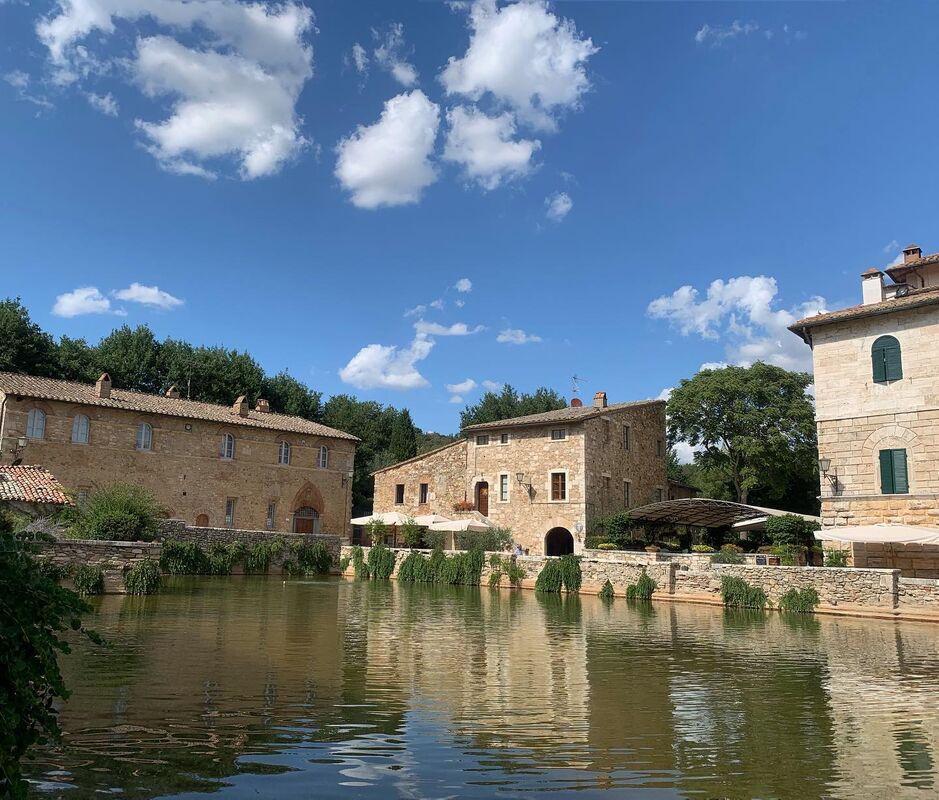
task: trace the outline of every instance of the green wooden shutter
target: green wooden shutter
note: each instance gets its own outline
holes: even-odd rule
[[[894,493],[901,494],[906,494],[909,490],[908,480],[907,457],[906,449],[896,449],[892,451],[893,453],[893,471]]]
[[[871,350],[873,381],[881,383],[902,379],[902,362],[900,345],[897,339],[891,336],[882,336],[875,341]]]
[[[901,352],[899,342],[888,346],[884,348],[884,358],[885,380],[890,381],[898,380],[902,378],[902,371]]]
[[[880,462],[881,486],[881,494],[894,494],[893,466],[892,450],[883,450],[879,452]]]
[[[871,351],[873,380],[874,382],[881,383],[886,382],[886,365],[884,357],[884,350],[875,343]]]

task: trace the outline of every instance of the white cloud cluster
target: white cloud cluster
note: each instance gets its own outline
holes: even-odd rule
[[[275,173],[308,143],[300,131],[302,121],[296,113],[296,103],[305,82],[313,75],[312,50],[305,40],[313,25],[313,13],[302,3],[238,2],[234,0],[58,0],[58,8],[38,23],[36,32],[47,48],[57,83],[78,83],[90,74],[107,72],[116,64],[126,65],[135,83],[151,98],[168,98],[172,107],[168,117],[156,123],[137,119],[136,128],[144,135],[148,149],[165,169],[176,173],[214,177],[217,172],[205,162],[234,157],[244,180]],[[127,23],[138,26],[134,53],[110,59],[100,58],[90,49],[109,37],[123,42],[124,36],[115,36]]]
[[[166,310],[171,310],[183,304],[183,300],[172,295],[156,286],[147,286],[134,282],[129,287],[113,292],[113,296],[118,299],[129,302],[134,302],[151,307]]]
[[[780,30],[765,28],[755,21],[745,21],[735,20],[728,24],[704,24],[695,33],[695,41],[702,45],[708,44],[712,47],[718,47],[732,40],[745,38],[758,33],[765,40],[776,39],[785,43],[804,40],[807,35],[804,31],[791,29],[788,24],[784,24]]]
[[[542,342],[542,338],[538,335],[530,334],[521,329],[505,328],[498,333],[496,341],[500,343],[505,343],[519,345]]]
[[[122,308],[114,309],[109,298],[95,286],[86,286],[58,295],[52,310],[53,315],[70,318],[82,315],[112,313],[122,316],[127,314]],[[171,310],[183,304],[183,300],[172,295],[156,286],[147,286],[134,282],[129,287],[111,292],[111,296],[118,300],[136,303],[152,308]]]
[[[704,298],[700,298],[698,290],[689,285],[682,286],[671,294],[657,298],[648,305],[647,312],[650,317],[667,320],[684,335],[696,334],[706,340],[717,341],[723,339],[729,362],[744,365],[762,361],[786,368],[811,371],[811,350],[787,329],[796,319],[824,311],[826,303],[823,297],[816,296],[790,309],[775,308],[778,289],[775,279],[764,276],[741,276],[725,281],[718,279],[710,284]]]
[[[446,389],[451,395],[449,402],[455,404],[459,404],[464,402],[464,396],[475,389],[479,386],[473,378],[468,378],[461,382],[453,384],[447,384]]]
[[[504,182],[527,175],[534,168],[533,155],[541,148],[540,140],[512,140],[516,133],[516,125],[513,115],[507,112],[491,117],[474,107],[458,106],[449,110],[447,115],[448,129],[443,159],[460,165],[467,180],[474,182],[487,191],[495,189]]]
[[[402,23],[393,23],[383,32],[373,30],[373,36],[378,44],[374,51],[374,59],[377,64],[388,72],[398,83],[407,88],[416,84],[418,80],[418,73],[416,68],[409,62],[404,54],[405,48],[404,31]]]
[[[414,326],[418,335],[449,336],[464,336],[476,334],[484,330],[484,326],[478,325],[471,328],[465,323],[460,322],[447,326],[432,322],[427,322],[423,320],[419,320]]]
[[[89,91],[86,95],[86,99],[93,108],[108,116],[117,116],[119,112],[119,106],[117,101],[110,92],[103,95],[97,94]]]
[[[439,107],[428,99],[420,89],[397,96],[386,102],[380,119],[372,125],[359,127],[349,137],[342,139],[337,147],[338,158],[335,173],[343,188],[350,193],[353,204],[360,208],[371,209],[419,202],[424,189],[436,181],[437,172],[431,160],[439,123]]]
[[[464,277],[457,281],[454,287],[458,292],[463,293],[468,293],[472,291],[473,286],[472,281],[468,278]]]
[[[499,392],[503,389],[504,385],[502,383],[490,380],[484,380],[482,383],[483,388],[487,391],[492,392]]]
[[[551,221],[556,223],[562,221],[567,215],[573,207],[573,201],[567,192],[554,192],[545,199],[545,216]]]
[[[53,108],[55,106],[43,95],[34,93],[31,89],[32,79],[29,74],[21,70],[14,70],[3,75],[3,80],[12,87],[15,91],[19,100],[27,102],[38,107],[37,116],[41,114],[42,112]]]

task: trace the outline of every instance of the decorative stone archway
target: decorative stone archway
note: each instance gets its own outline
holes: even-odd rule
[[[292,519],[292,530],[296,533],[319,533],[321,520],[325,510],[322,494],[317,487],[310,483],[306,483],[296,494],[291,505]]]
[[[561,527],[555,527],[548,531],[544,540],[544,552],[546,556],[558,556],[570,554],[574,553],[574,538],[572,534],[568,529]]]

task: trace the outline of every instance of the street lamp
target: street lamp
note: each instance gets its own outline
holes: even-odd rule
[[[838,483],[837,470],[832,468],[831,459],[822,457],[818,461],[819,469],[823,477],[828,480],[832,488],[833,493],[836,491]]]
[[[532,485],[530,481],[526,481],[526,477],[524,472],[517,472],[516,475],[516,479],[519,484],[526,487],[529,497],[531,498],[533,490]]]

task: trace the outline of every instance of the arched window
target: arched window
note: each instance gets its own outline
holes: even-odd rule
[[[136,447],[137,450],[146,451],[152,450],[152,428],[150,424],[146,423],[140,423],[137,428]]]
[[[26,436],[30,439],[35,439],[40,440],[44,438],[46,415],[41,409],[33,408],[28,412],[27,419]]]
[[[225,433],[223,436],[221,452],[221,458],[229,460],[234,458],[235,450],[235,439],[233,435],[229,433]]]
[[[281,441],[279,445],[278,454],[278,464],[285,465],[289,465],[291,456],[291,448],[289,443],[285,441]]]
[[[871,351],[873,374],[873,381],[879,383],[885,383],[901,379],[902,375],[901,349],[898,341],[894,336],[880,336],[874,343]]]
[[[327,469],[329,460],[329,451],[327,446],[321,446],[319,453],[319,467],[322,469]]]
[[[72,443],[81,444],[87,444],[89,440],[89,433],[90,423],[88,417],[82,414],[74,416],[71,438]]]

